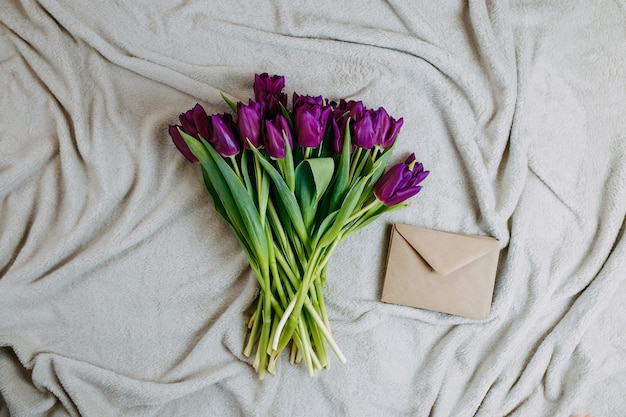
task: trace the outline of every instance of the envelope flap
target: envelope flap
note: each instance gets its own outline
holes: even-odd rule
[[[439,231],[402,224],[395,224],[395,229],[430,266],[433,270],[442,275],[446,275],[474,261],[499,248],[498,240],[490,237]]]

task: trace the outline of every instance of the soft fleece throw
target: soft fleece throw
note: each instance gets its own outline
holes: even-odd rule
[[[585,412],[607,417],[621,416],[626,409],[625,266],[626,160],[626,7],[624,1],[366,1],[294,1],[214,2],[199,0],[118,1],[4,0],[0,14],[0,416],[475,416],[563,416]],[[258,288],[244,256],[226,223],[215,213],[197,165],[189,164],[173,147],[166,128],[198,101],[211,113],[227,111],[219,91],[241,101],[251,98],[254,73],[284,74],[288,92],[363,100],[368,107],[384,106],[392,116],[405,118],[392,163],[414,152],[432,173],[409,208],[389,214],[341,244],[331,261],[325,293],[334,334],[348,360],[310,378],[302,366],[293,366],[282,356],[277,374],[260,382],[242,352],[250,306]],[[379,302],[391,223],[497,237],[502,247],[490,317],[481,321]]]

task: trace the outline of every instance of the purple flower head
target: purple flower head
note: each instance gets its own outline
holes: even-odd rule
[[[377,132],[376,134],[376,129],[379,122],[379,116],[375,111],[367,110],[360,119],[356,120],[353,126],[353,133],[352,140],[353,144],[359,147],[367,149],[371,149],[376,142]]]
[[[199,133],[205,140],[210,134],[210,125],[207,114],[202,106],[198,102],[193,108],[185,113],[180,114],[179,119],[183,131],[189,135],[198,138]]]
[[[182,137],[178,129],[183,127],[178,125],[169,125],[168,131],[176,147],[183,155],[188,160],[193,163],[199,162],[197,158],[193,154]]]
[[[350,117],[354,120],[360,120],[366,112],[367,110],[362,101],[356,101],[350,100],[345,103],[345,109]]]
[[[277,115],[274,121],[268,120],[264,120],[264,130],[266,142],[266,149],[270,157],[274,159],[280,159],[284,158],[286,154],[285,149],[286,148],[285,137],[289,143],[290,148],[293,148],[293,142],[289,125],[287,119],[281,115]]]
[[[378,117],[378,123],[375,128],[376,132],[376,136],[375,145],[376,145],[384,149],[388,148],[392,146],[403,124],[403,119],[401,118],[397,121],[388,114],[384,108],[380,107],[377,111]]]
[[[283,91],[285,84],[284,76],[274,75],[270,77],[266,72],[262,74],[255,74],[255,80],[253,86],[256,102],[264,103],[269,116],[273,116],[281,113],[280,104],[282,104],[285,108],[287,105],[287,96]]]
[[[170,125],[168,131],[177,149],[190,161],[194,163],[198,162],[198,159],[192,154],[180,133],[178,129],[193,137],[198,138],[201,136],[206,139],[210,137],[211,128],[209,119],[203,107],[198,102],[192,109],[179,115],[180,125]]]
[[[351,120],[352,131],[354,122],[360,120],[365,112],[366,108],[361,101],[346,100],[342,99],[337,103],[331,103],[333,110],[332,112],[331,125],[333,136],[333,148],[336,153],[341,153],[343,146],[343,141],[348,124],[348,120]],[[354,148],[354,141],[351,146],[351,153]],[[351,132],[351,136],[354,137],[353,132]]]
[[[292,98],[294,111],[299,107],[306,106],[317,106],[321,107],[325,104],[322,96],[315,97],[306,95],[298,95],[295,91]]]
[[[384,149],[391,147],[394,143],[396,139],[403,124],[403,118],[396,120],[390,117],[390,126],[386,133],[377,144],[380,147]]]
[[[332,110],[330,106],[323,106],[323,101],[322,97],[299,96],[294,92],[294,117],[295,121],[294,125],[298,144],[303,147],[316,148],[320,145],[324,138],[326,130],[328,119]]]
[[[249,148],[248,139],[256,149],[262,146],[261,129],[261,121],[264,111],[264,104],[261,102],[255,102],[249,99],[249,104],[237,103],[237,126],[245,148]]]
[[[430,171],[424,171],[422,163],[416,163],[414,154],[411,154],[404,162],[396,165],[391,168],[379,179],[374,187],[374,193],[377,199],[387,206],[393,206],[398,204],[417,194],[423,188],[419,185],[428,175]]]
[[[234,156],[234,155],[238,154],[241,148],[237,138],[236,127],[231,115],[227,113],[223,114],[215,114],[209,117],[212,125],[212,135],[208,140],[214,147],[219,154],[224,157]]]
[[[184,132],[191,136],[196,137],[198,136],[198,132],[193,119],[193,109],[179,115],[179,121]]]
[[[375,139],[374,144],[377,145],[383,142],[389,129],[391,125],[391,119],[388,113],[384,108],[380,107],[379,109],[375,111],[375,123],[374,127],[375,135]]]

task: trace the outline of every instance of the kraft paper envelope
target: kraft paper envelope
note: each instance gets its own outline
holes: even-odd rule
[[[494,286],[499,253],[499,243],[495,238],[438,231],[401,224],[394,224],[392,230],[382,296],[384,302],[415,307],[477,319],[485,319],[489,316]]]

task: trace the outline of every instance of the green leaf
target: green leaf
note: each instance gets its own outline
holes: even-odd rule
[[[347,192],[348,188],[350,165],[351,138],[349,126],[350,122],[349,118],[345,130],[343,146],[334,180],[333,190],[330,194],[331,198],[329,209],[329,211],[333,211],[338,208],[339,204],[344,198]]]
[[[295,128],[294,127],[293,122],[291,118],[291,114],[289,112],[280,101],[278,103],[280,107],[282,115],[285,117],[291,129]]]
[[[249,150],[243,149],[241,154],[240,167],[245,186],[248,192],[253,200],[256,198],[256,194],[250,178],[249,171],[248,160]]]
[[[289,188],[280,174],[266,159],[261,156],[260,152],[256,149],[252,148],[253,153],[258,156],[258,160],[270,177],[276,189],[276,196],[283,203],[278,205],[279,210],[284,209],[286,212],[298,236],[308,250],[310,247],[310,238],[305,227],[301,212],[296,198],[294,194]]]
[[[350,226],[350,228],[343,234],[342,239],[346,238],[353,233],[365,227],[370,224],[376,220],[382,215],[386,213],[407,207],[410,204],[406,203],[402,203],[392,206],[388,206],[382,205],[380,208],[370,215],[361,219],[361,220]]]
[[[220,94],[223,99],[228,105],[234,113],[235,114],[237,114],[237,107],[235,103],[227,97],[225,96],[223,92],[220,92]]]
[[[208,173],[206,169],[202,166],[202,172],[205,186],[211,196],[213,200],[215,209],[226,221],[230,223],[230,221],[223,204],[216,190],[211,181]]]
[[[181,131],[181,135],[189,147],[193,154],[197,157],[201,164],[206,187],[213,199],[215,207],[219,214],[228,222],[246,255],[250,264],[253,269],[258,269],[258,262],[255,251],[253,251],[249,237],[244,223],[242,217],[223,177],[204,146],[196,139]]]
[[[320,224],[315,234],[313,244],[314,248],[318,243],[321,237],[331,226],[335,220],[340,210],[336,210],[326,216],[326,217]]]
[[[240,231],[242,235],[246,236],[251,248],[253,249],[258,263],[264,273],[267,273],[268,263],[268,245],[259,214],[255,205],[240,179],[211,145],[202,138],[202,143],[204,148],[208,154],[207,162],[212,166],[213,171],[217,171],[226,185],[227,190],[221,185],[219,191],[221,197],[222,194],[230,194],[231,201],[225,200],[224,204],[225,209],[234,212],[238,212],[242,228]],[[194,140],[193,147],[200,148],[201,144]],[[215,187],[217,192],[219,187]]]
[[[353,213],[361,197],[364,188],[370,176],[365,176],[358,181],[349,191],[340,209],[332,226],[325,232],[319,241],[317,247],[324,247],[329,245],[337,238],[344,227],[347,221]]]
[[[285,157],[283,161],[285,165],[285,180],[290,190],[293,191],[295,190],[295,182],[294,161],[291,147],[288,139],[285,132],[283,132],[283,136],[285,143]]]
[[[319,202],[329,185],[334,173],[334,162],[332,158],[313,158],[302,161],[295,169],[295,194],[300,205],[306,229],[311,232],[314,223],[316,211]]]
[[[373,190],[377,181],[383,174],[385,172],[386,166],[391,156],[394,145],[386,150],[377,158],[373,164],[369,164],[370,179],[366,187],[365,187],[361,201],[359,203],[359,207],[373,194]]]
[[[334,173],[335,164],[333,158],[316,158],[312,159],[308,159],[299,164],[296,170],[296,186],[297,188],[298,176],[303,175],[303,171],[309,171],[313,181],[315,193],[314,192],[315,202],[319,201],[330,183]]]

